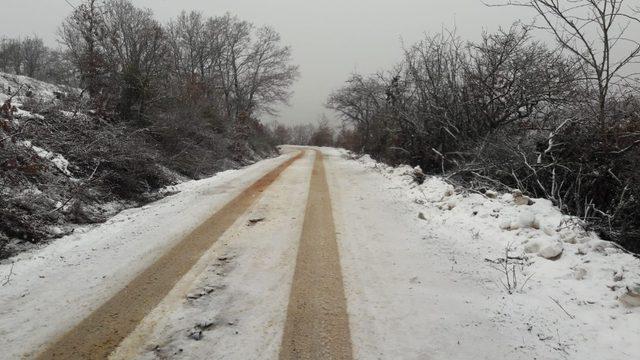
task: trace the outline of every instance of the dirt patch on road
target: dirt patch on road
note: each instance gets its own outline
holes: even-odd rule
[[[286,168],[302,156],[302,152],[288,160],[270,172],[248,188],[221,209],[140,274],[123,289],[39,355],[37,359],[105,359],[135,328],[138,324],[151,310],[155,308],[180,279],[187,273],[200,258],[217,240],[259,197],[269,185],[273,183]]]
[[[280,355],[280,360],[299,359],[335,359],[348,360],[353,358],[351,339],[338,249],[333,219],[330,195],[326,178],[322,154],[316,150],[316,159],[314,165],[309,194],[292,287]]]

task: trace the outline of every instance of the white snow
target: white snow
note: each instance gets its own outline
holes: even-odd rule
[[[44,101],[50,101],[56,99],[56,93],[66,94],[72,91],[79,93],[79,90],[53,84],[37,80],[26,76],[16,75],[0,72],[0,101],[4,102],[8,96],[6,95],[13,95],[21,88],[20,94],[18,94],[18,98],[21,98],[25,93],[28,90],[32,92],[34,98]]]
[[[407,173],[409,167],[392,168],[374,161],[367,156],[356,160],[340,159],[345,154],[334,150],[329,173],[339,237],[355,353],[358,359],[400,358],[412,359],[640,359],[640,308],[623,305],[638,299],[628,294],[640,284],[640,261],[593,234],[582,231],[577,220],[564,215],[547,200],[533,199],[534,205],[517,205],[514,195],[491,193],[487,196],[452,187],[440,177],[430,177],[420,186]],[[510,272],[514,270],[518,285],[511,295],[505,288],[506,275],[499,270],[508,248],[508,256],[522,258],[509,263]],[[532,255],[525,252],[528,247],[535,248]]]
[[[31,112],[21,109],[22,105],[21,103],[14,103],[11,105],[16,106],[17,111],[14,113],[14,117],[21,119],[34,119],[43,120],[46,118],[45,117],[39,114],[35,114]]]
[[[563,214],[547,200],[517,201],[524,196],[491,192],[487,196],[457,188],[438,177],[428,177],[421,186],[413,180],[417,170],[407,166],[393,168],[376,162],[367,156],[353,161],[342,150],[323,148],[344,278],[353,347],[357,359],[640,359],[640,261],[612,244],[580,229],[581,222]],[[307,195],[313,157],[309,154],[285,171],[249,211],[238,220],[123,344],[113,358],[230,359],[277,359]],[[139,209],[127,210],[99,228],[66,237],[42,249],[21,255],[0,265],[0,282],[12,271],[8,284],[0,289],[0,347],[8,358],[26,357],[54,335],[78,322],[169,247],[254,180],[292,155],[286,155],[237,171],[229,171],[212,178],[176,186],[182,193]],[[265,217],[264,221],[249,226],[248,219]],[[501,269],[507,256],[509,280]]]
[[[25,95],[26,90],[33,92],[32,97],[40,101],[53,101],[56,97],[55,93],[64,93],[77,90],[51,84],[37,80],[24,76],[7,74],[0,72],[0,103],[4,103],[11,95],[16,95],[12,101],[12,105],[17,110],[13,113],[14,121],[17,125],[23,120],[28,120],[32,119],[41,120],[45,120],[45,116],[22,109],[24,101],[28,99]],[[54,166],[61,172],[71,178],[72,175],[68,168],[70,163],[63,155],[54,153],[40,147],[34,145],[29,141],[20,141],[22,145],[34,151],[38,157],[51,161]],[[20,93],[15,93],[20,89]]]
[[[29,149],[33,150],[37,156],[43,159],[51,161],[51,162],[59,171],[68,176],[71,177],[72,175],[68,168],[70,164],[68,160],[61,155],[62,154],[53,153],[42,148],[38,147],[34,145],[29,141],[20,141],[20,144]]]
[[[0,266],[0,282],[7,284],[0,288],[0,346],[4,358],[10,359],[28,357],[39,349],[55,335],[73,326],[129,282],[140,271],[147,267],[170,246],[181,239],[213,213],[272,168],[289,158],[292,154],[286,154],[277,158],[265,160],[241,170],[230,170],[218,174],[212,178],[179,184],[176,188],[180,193],[141,208],[125,210],[104,224],[85,232],[80,231],[60,239],[41,249],[25,253],[2,262]]]

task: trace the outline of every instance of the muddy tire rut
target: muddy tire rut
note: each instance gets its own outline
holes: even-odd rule
[[[242,215],[253,205],[260,196],[279,176],[287,168],[295,161],[302,157],[303,153],[301,152],[268,173],[240,194],[162,256],[146,269],[135,277],[130,283],[73,328],[51,344],[37,356],[37,359],[106,359],[135,328],[151,310],[155,308],[176,284],[194,265],[200,258],[234,223]]]
[[[312,174],[309,193],[288,308],[287,315],[279,358],[283,360],[298,359],[333,359],[348,360],[353,358],[353,354],[345,295],[329,190],[326,178],[322,152],[317,151]]]

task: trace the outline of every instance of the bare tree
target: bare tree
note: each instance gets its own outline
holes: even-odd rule
[[[636,63],[640,58],[640,42],[631,35],[632,31],[638,31],[640,24],[638,9],[634,9],[627,5],[625,0],[525,0],[521,1],[509,1],[508,5],[532,8],[542,19],[540,27],[551,32],[561,47],[581,59],[585,78],[592,83],[597,95],[597,106],[595,110],[601,133],[605,134],[607,130],[607,103],[614,85],[628,80],[628,74],[623,73],[628,64]]]
[[[273,136],[277,144],[281,145],[282,144],[291,144],[292,140],[292,134],[290,128],[286,126],[279,123],[273,123],[272,130]]]
[[[65,21],[60,31],[61,40],[67,47],[82,75],[83,83],[100,109],[116,111],[121,118],[142,121],[149,101],[153,98],[152,83],[158,79],[165,66],[166,44],[162,27],[154,18],[150,10],[136,8],[129,0],[109,0],[102,2],[95,0],[84,0]]]
[[[64,21],[59,30],[59,34],[60,42],[66,46],[68,52],[79,71],[81,75],[81,81],[82,85],[95,100],[99,98],[105,85],[103,79],[106,72],[106,67],[104,55],[99,46],[99,41],[105,37],[105,32],[104,21],[101,6],[102,3],[97,0],[84,0],[84,2],[77,6],[69,16]]]
[[[251,63],[247,87],[247,104],[249,113],[260,112],[272,114],[276,113],[274,105],[288,102],[290,95],[289,89],[299,75],[297,66],[291,64],[291,47],[281,45],[281,37],[274,29],[267,27],[257,29],[256,37],[249,57]]]
[[[225,87],[222,82],[220,73],[222,57],[223,39],[223,32],[221,28],[221,18],[204,18],[202,14],[194,11],[189,13],[183,12],[177,18],[170,21],[166,28],[166,34],[168,45],[168,59],[171,76],[171,80],[167,87],[172,93],[177,94],[186,101],[194,104],[200,101],[206,101],[219,111],[224,107],[221,99],[225,98]]]
[[[297,125],[292,127],[292,143],[298,145],[309,145],[314,131],[315,131],[313,124],[307,124],[305,125]]]
[[[333,92],[329,97],[327,103],[327,107],[338,112],[342,119],[351,124],[360,132],[363,138],[363,143],[368,144],[372,139],[377,114],[382,111],[386,103],[385,96],[385,84],[381,81],[379,77],[373,76],[367,77],[357,74],[353,74],[346,82],[345,86]]]
[[[228,14],[218,21],[223,35],[223,45],[222,60],[219,64],[219,72],[226,99],[228,116],[234,120],[243,112],[251,116],[256,113],[275,113],[274,106],[280,103],[286,103],[290,95],[289,89],[298,76],[298,67],[291,64],[291,52],[289,47],[281,45],[281,36],[269,27],[255,28],[249,23],[238,19]]]
[[[101,41],[101,46],[113,77],[117,82],[118,110],[121,117],[138,121],[145,121],[144,117],[147,105],[154,95],[153,91],[153,82],[158,81],[165,67],[166,43],[162,26],[154,19],[151,10],[136,8],[129,0],[110,0],[105,3],[103,16],[106,35]]]
[[[23,60],[24,74],[30,77],[35,77],[42,72],[45,65],[46,58],[48,54],[48,50],[41,39],[37,37],[28,37],[21,41],[21,49]]]
[[[170,21],[166,27],[166,31],[170,49],[171,63],[175,71],[185,78],[197,77],[198,81],[204,82],[206,77],[210,76],[213,64],[219,56],[219,52],[215,53],[212,48],[216,47],[216,39],[218,31],[208,31],[207,22],[199,12],[192,11],[191,13],[183,12],[175,19]]]
[[[477,44],[470,44],[468,54],[469,61],[465,73],[465,101],[469,102],[474,114],[473,123],[467,124],[467,128],[476,131],[478,135],[483,135],[490,131],[513,123],[525,121],[529,124],[521,124],[530,127],[534,124],[527,120],[535,113],[545,109],[551,104],[566,103],[572,99],[580,85],[577,81],[579,74],[579,67],[560,52],[551,50],[542,44],[530,39],[528,27],[512,26],[508,31],[500,30],[494,34],[483,34],[482,40]]]
[[[80,85],[78,75],[78,71],[74,65],[73,61],[67,52],[59,50],[53,50],[49,49],[44,61],[42,73],[40,76],[41,80],[57,84],[61,84],[78,88]]]
[[[318,121],[318,123],[311,137],[310,141],[310,145],[317,146],[334,146],[334,137],[335,133],[333,128],[329,125],[329,121],[325,114],[323,114]]]
[[[3,71],[7,71],[12,72],[19,75],[22,74],[23,62],[22,44],[19,40],[15,39],[3,39],[0,43],[0,67]]]

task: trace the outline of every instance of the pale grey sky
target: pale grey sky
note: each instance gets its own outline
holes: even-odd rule
[[[329,93],[342,85],[351,72],[356,71],[366,73],[385,69],[399,61],[401,57],[401,38],[407,45],[417,41],[427,33],[439,32],[443,27],[451,27],[455,24],[461,37],[473,40],[478,39],[484,29],[492,31],[501,26],[507,26],[520,17],[527,17],[531,13],[515,8],[488,8],[479,0],[231,0],[132,0],[136,5],[152,9],[161,22],[173,17],[182,10],[200,10],[206,15],[219,15],[229,12],[259,25],[270,25],[280,32],[285,43],[292,46],[295,63],[300,66],[301,76],[295,87],[290,107],[283,107],[280,113],[281,122],[292,124],[313,122],[324,112],[331,114],[323,106]],[[13,37],[38,34],[50,45],[56,45],[56,29],[71,9],[65,0],[2,0],[2,8],[9,13],[0,22],[0,35]],[[75,4],[80,0],[67,0]]]

